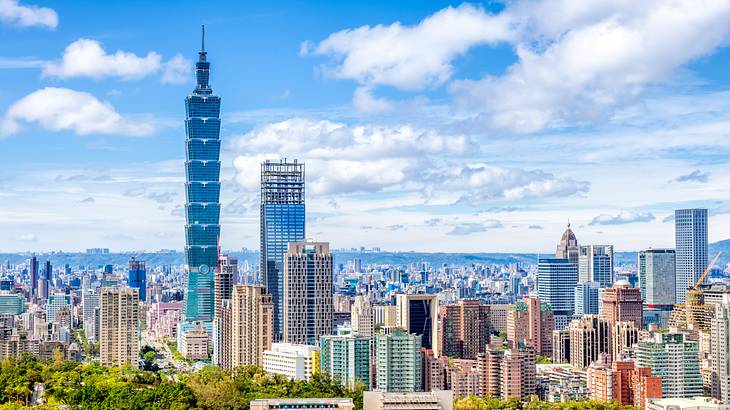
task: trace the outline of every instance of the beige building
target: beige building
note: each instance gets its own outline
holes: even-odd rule
[[[509,312],[514,305],[510,304],[489,304],[490,314],[490,329],[495,332],[507,332],[507,320]]]
[[[105,287],[100,290],[99,305],[100,312],[99,317],[100,362],[104,366],[118,366],[130,363],[135,365],[139,358],[139,294],[137,288],[121,287]]]
[[[231,368],[248,365],[263,366],[263,352],[271,347],[273,340],[273,306],[272,295],[266,294],[263,286],[249,285],[238,285],[234,287],[231,302],[230,326],[231,330]]]
[[[329,244],[324,242],[290,242],[284,260],[284,286],[283,319],[284,323],[283,338],[285,342],[296,344],[319,344],[320,336],[333,334],[333,260],[329,248]]]
[[[366,296],[358,295],[355,299],[351,309],[351,325],[352,331],[357,332],[358,336],[370,337],[374,334],[374,329],[373,308],[372,304]]]
[[[611,327],[609,323],[597,315],[585,315],[579,319],[575,319],[569,324],[568,328],[570,340],[570,364],[575,367],[583,369],[587,367],[598,358],[599,354],[604,353],[611,354]]]
[[[354,410],[354,404],[352,398],[300,398],[296,399],[258,399],[250,402],[250,410],[277,410],[281,409],[294,410],[310,410],[327,409],[350,410]]]
[[[192,360],[198,360],[207,359],[209,356],[209,336],[205,329],[201,326],[196,327],[183,333],[181,339],[181,345],[179,349],[180,353],[187,359]]]

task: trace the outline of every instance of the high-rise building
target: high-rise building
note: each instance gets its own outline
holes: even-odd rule
[[[38,261],[36,256],[31,256],[29,263],[29,274],[31,293],[32,296],[37,295],[36,291],[38,284],[39,277],[38,274]]]
[[[560,330],[554,330],[552,336],[553,340],[552,355],[552,359],[553,363],[569,363],[571,359],[570,350],[570,332],[568,328]]]
[[[562,236],[556,250],[556,259],[567,259],[569,262],[577,265],[579,258],[579,246],[576,237],[570,227],[570,223],[568,223],[567,227]]]
[[[222,255],[219,262],[219,267],[214,274],[214,316],[212,330],[213,351],[212,362],[220,367],[228,369],[231,365],[231,310],[231,306],[230,301],[232,296],[235,279],[237,272],[237,258],[227,255]]]
[[[99,333],[100,349],[100,361],[103,366],[120,366],[126,364],[136,364],[139,357],[139,298],[138,289],[126,287],[106,287],[101,289],[99,300],[100,329]]]
[[[611,327],[609,323],[596,315],[587,315],[577,319],[573,320],[568,327],[570,343],[570,364],[575,367],[583,369],[587,367],[596,360],[601,353],[609,355],[611,351]]]
[[[19,315],[25,311],[25,299],[22,294],[12,293],[8,291],[0,291],[0,315]]]
[[[376,375],[376,389],[380,391],[395,392],[407,392],[420,391],[422,384],[422,370],[421,335],[407,333],[400,329],[396,329],[389,334],[375,334]]]
[[[538,290],[538,295],[541,301],[549,304],[552,308],[555,319],[555,329],[563,329],[574,315],[574,291],[578,281],[578,272],[576,263],[572,263],[567,259],[540,259],[538,266],[537,286]]]
[[[711,362],[710,379],[711,393],[712,397],[721,400],[725,403],[730,403],[730,294],[725,294],[722,303],[715,306],[715,313],[711,323],[710,334],[710,352]]]
[[[361,295],[357,295],[351,308],[351,323],[352,331],[357,333],[359,336],[370,337],[374,334],[373,306],[369,299],[365,296]]]
[[[147,282],[146,265],[145,261],[136,260],[136,258],[132,257],[128,264],[128,286],[139,290],[140,301],[145,302],[146,300],[146,290]]]
[[[416,334],[422,336],[421,342],[423,347],[427,349],[432,349],[436,357],[440,356],[441,350],[439,345],[438,320],[438,297],[434,294],[398,294],[396,297],[396,303],[398,326],[402,328],[407,332]]]
[[[321,351],[320,356],[321,363],[320,370],[324,373],[329,374],[332,378],[348,388],[354,389],[356,381],[365,385],[365,390],[369,390],[371,375],[371,338],[367,336],[361,336],[352,333],[348,330],[342,329],[335,335],[322,336],[320,344]]]
[[[262,281],[268,293],[272,295],[274,306],[274,331],[276,340],[282,340],[284,329],[284,256],[287,251],[288,242],[301,242],[305,240],[305,173],[304,164],[296,161],[290,162],[283,160],[278,162],[272,161],[266,161],[261,164],[261,184],[260,235],[261,245],[260,249]]]
[[[509,311],[507,322],[507,340],[515,347],[521,344],[533,348],[535,353],[539,355],[548,356],[552,356],[552,336],[555,325],[553,313],[551,308],[547,303],[542,303],[538,297],[534,296],[527,296],[523,301],[515,303],[514,307]]]
[[[703,383],[700,366],[698,343],[686,339],[686,335],[682,333],[656,333],[653,340],[643,340],[636,345],[636,359],[638,367],[646,367],[651,368],[654,374],[662,377],[662,387],[663,397],[682,398],[689,398],[703,395]]]
[[[588,245],[579,247],[578,270],[578,282],[597,282],[601,288],[610,287],[613,283],[614,279],[613,268],[614,270],[613,245]]]
[[[596,282],[579,282],[576,286],[574,292],[575,316],[590,314],[594,315],[599,313],[599,284]]]
[[[686,290],[690,284],[694,285],[708,265],[708,216],[707,209],[680,209],[675,211],[676,285],[675,283],[676,303],[685,303]]]
[[[328,243],[320,242],[289,242],[285,257],[284,272],[284,335],[284,341],[288,343],[318,345],[321,336],[332,334],[333,330],[333,262]]]
[[[230,341],[223,341],[231,344],[230,351],[231,362],[230,368],[249,365],[263,366],[263,352],[271,347],[273,340],[273,304],[271,296],[265,293],[263,285],[235,285],[231,301],[230,325],[231,333]]]
[[[475,359],[479,353],[483,352],[490,340],[490,305],[481,304],[478,300],[460,300],[458,304],[446,305],[441,305],[439,309],[440,323],[438,327],[440,343],[441,354],[452,358]]]
[[[636,326],[635,322],[631,321],[619,321],[614,323],[611,330],[612,333],[611,338],[611,358],[618,360],[626,356],[630,356],[633,347],[639,340],[639,333],[641,328]]]
[[[646,306],[651,309],[666,307],[670,307],[675,303],[676,289],[676,255],[674,249],[653,249],[649,248],[639,252],[638,257],[638,277],[641,296]]]
[[[82,292],[82,305],[83,327],[86,338],[90,340],[97,340],[98,334],[98,329],[96,325],[99,312],[99,293],[94,289],[88,289],[83,291]]]
[[[50,322],[55,322],[56,318],[56,313],[60,310],[65,308],[70,311],[73,305],[72,296],[67,294],[61,293],[53,293],[48,296],[46,309],[47,313],[47,320]]]
[[[506,400],[514,398],[526,399],[535,394],[536,384],[536,361],[534,349],[528,346],[519,345],[504,352],[504,356],[501,362],[500,369],[500,381],[501,399]]]
[[[196,321],[211,322],[214,314],[214,272],[218,264],[218,248],[220,233],[220,158],[220,97],[213,94],[209,84],[210,66],[204,46],[204,30],[203,40],[196,65],[196,88],[186,99],[186,118],[185,122],[186,134],[186,159],[185,163],[186,177],[186,201],[185,212],[186,216],[185,277],[184,299],[185,305],[183,316],[185,321]]]
[[[53,284],[53,271],[51,262],[48,259],[45,263],[44,273],[45,279],[49,281],[49,283]]]
[[[612,288],[603,289],[603,295],[601,316],[612,325],[620,321],[631,321],[640,329],[643,325],[643,305],[639,288],[631,287],[627,281],[617,281]]]

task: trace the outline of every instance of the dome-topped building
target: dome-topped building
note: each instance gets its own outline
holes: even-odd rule
[[[562,259],[568,259],[572,263],[578,264],[579,248],[577,239],[570,227],[570,223],[569,222],[557,247],[556,252],[556,257]]]

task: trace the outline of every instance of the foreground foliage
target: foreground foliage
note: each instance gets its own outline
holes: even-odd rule
[[[310,381],[294,381],[281,376],[271,376],[254,366],[241,367],[229,373],[211,365],[191,374],[166,376],[159,372],[145,371],[130,367],[109,368],[94,364],[87,365],[58,359],[45,362],[26,354],[21,356],[4,359],[0,364],[0,410],[21,410],[37,404],[37,398],[42,395],[41,408],[52,409],[60,408],[101,410],[122,409],[140,410],[144,409],[175,410],[198,409],[248,409],[250,401],[261,398],[287,398],[348,397],[353,399],[356,409],[362,409],[364,387],[360,384],[354,389],[348,389],[325,375],[315,375]],[[513,410],[626,410],[630,408],[616,405],[587,402],[556,404],[534,401],[522,403],[518,400],[501,401],[497,399],[469,397],[456,400],[454,410],[479,410],[490,409]]]

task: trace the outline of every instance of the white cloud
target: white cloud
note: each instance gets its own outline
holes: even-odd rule
[[[90,94],[65,88],[46,87],[29,94],[10,106],[0,124],[0,136],[6,136],[19,132],[21,128],[21,122],[32,123],[37,123],[45,129],[53,131],[73,131],[78,135],[101,134],[115,134],[137,136],[151,134],[154,130],[154,126],[148,122],[126,118],[119,114],[110,103],[100,101]]]
[[[182,84],[188,82],[192,77],[192,62],[188,59],[184,58],[181,54],[177,54],[176,56],[163,64],[163,74],[161,80],[163,84]]]
[[[6,23],[24,27],[38,26],[53,29],[57,28],[58,22],[58,16],[55,10],[45,7],[41,7],[30,5],[22,5],[16,0],[0,0],[0,21]]]
[[[448,235],[460,236],[469,235],[476,233],[480,233],[485,232],[490,229],[502,228],[503,224],[499,221],[495,220],[488,220],[483,222],[465,222],[456,224],[447,234]]]
[[[703,172],[699,170],[695,170],[691,172],[691,173],[679,176],[673,181],[680,182],[697,182],[704,183],[708,182],[710,176],[710,172]]]
[[[386,99],[376,97],[373,93],[373,86],[361,86],[356,89],[353,98],[353,105],[357,110],[368,113],[376,113],[388,111],[393,108],[393,104]]]
[[[21,234],[18,239],[21,241],[28,242],[37,242],[38,240],[37,236],[34,234]]]
[[[90,77],[96,79],[100,79],[108,77],[116,77],[126,80],[139,79],[147,76],[159,70],[161,66],[161,56],[154,52],[149,52],[144,58],[131,53],[120,50],[113,54],[106,53],[99,41],[81,38],[67,46],[60,62],[50,62],[43,68],[43,75],[62,78],[83,77]]]
[[[615,215],[602,214],[595,217],[590,223],[590,225],[620,225],[639,222],[650,222],[656,219],[652,213],[646,212],[622,211]]]
[[[529,171],[486,164],[461,166],[465,159],[479,154],[478,146],[468,138],[460,135],[448,136],[431,129],[422,129],[407,125],[402,126],[348,125],[322,120],[295,118],[261,126],[233,140],[233,149],[242,154],[235,158],[236,180],[246,189],[255,190],[260,182],[259,169],[261,160],[281,157],[296,158],[306,163],[309,188],[315,194],[345,194],[357,192],[376,192],[398,188],[424,190],[430,199],[440,197],[442,193],[457,193],[462,200],[469,203],[482,203],[497,199],[510,200],[567,196],[585,193],[589,188],[589,183],[560,177],[539,170]]]
[[[488,127],[519,132],[533,132],[552,127],[590,122],[608,118],[614,110],[638,98],[647,87],[672,81],[679,68],[726,45],[730,31],[730,3],[724,0],[708,0],[699,5],[693,0],[663,1],[596,0],[576,1],[522,0],[508,3],[498,15],[492,15],[475,6],[448,7],[411,26],[394,23],[390,25],[366,26],[334,33],[316,45],[303,45],[303,54],[327,55],[334,58],[335,65],[324,70],[337,78],[352,79],[358,83],[353,103],[360,109],[385,109],[392,106],[391,102],[375,99],[376,86],[389,86],[408,91],[418,91],[448,82],[454,75],[453,61],[475,46],[507,42],[514,48],[517,59],[502,75],[487,75],[478,80],[459,79],[448,86],[463,109]]]
[[[448,7],[426,18],[417,25],[405,26],[398,22],[388,25],[367,26],[335,32],[316,45],[306,42],[302,44],[301,54],[326,55],[332,56],[335,62],[334,67],[324,67],[325,72],[337,78],[353,79],[365,87],[359,87],[355,95],[355,105],[366,110],[376,108],[380,110],[389,108],[387,101],[373,98],[371,86],[388,85],[403,90],[420,90],[431,85],[439,85],[451,78],[454,68],[451,63],[454,58],[465,53],[468,49],[476,45],[493,43],[510,38],[512,34],[508,21],[501,16],[491,15],[479,7],[465,4],[456,8]]]

